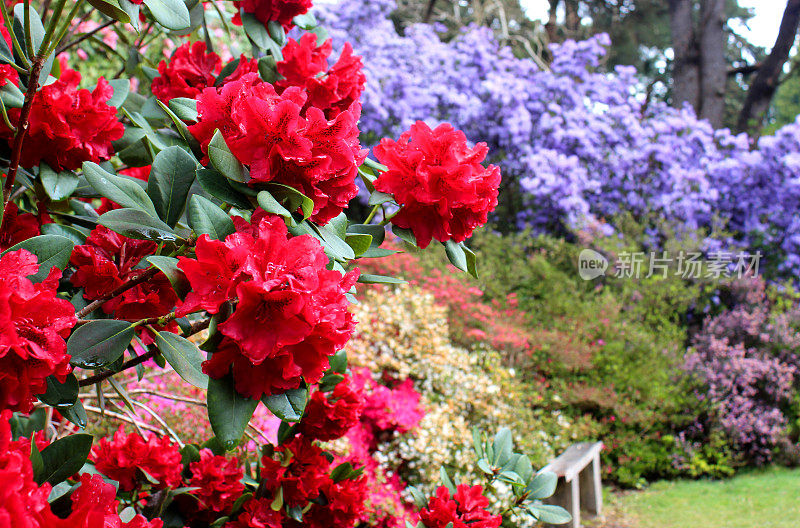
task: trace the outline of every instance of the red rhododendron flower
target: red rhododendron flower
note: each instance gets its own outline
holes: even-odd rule
[[[70,369],[65,340],[76,322],[75,309],[68,301],[57,297],[56,292],[61,271],[54,267],[45,280],[35,285],[26,277],[37,272],[39,268],[36,256],[25,250],[18,250],[0,256],[0,410],[9,409],[27,412],[31,410],[35,394],[45,393],[47,387],[46,378],[52,374],[62,381]]]
[[[302,523],[293,522],[291,526],[298,527],[303,526],[315,528],[352,528],[361,517],[364,510],[364,502],[368,492],[367,481],[363,476],[356,479],[348,479],[338,482],[328,479],[321,489],[326,500],[325,504],[313,503],[310,509],[304,514]]]
[[[112,142],[121,138],[125,129],[116,116],[116,108],[107,104],[113,93],[113,87],[101,76],[94,90],[78,89],[81,77],[78,72],[68,69],[55,82],[43,87],[36,93],[29,118],[29,129],[23,145],[21,166],[32,167],[44,162],[57,171],[76,169],[85,161],[99,162],[110,158],[113,154]],[[8,113],[12,123],[18,122],[20,109],[9,109]],[[11,145],[13,134],[4,126],[3,133]]]
[[[191,493],[200,501],[200,509],[223,513],[228,513],[231,507],[244,491],[244,484],[240,481],[243,477],[243,472],[239,465],[239,460],[235,457],[229,458],[222,456],[216,456],[208,449],[201,449],[200,454],[200,460],[190,463],[189,467],[192,475],[187,486],[200,488]]]
[[[328,70],[328,59],[332,50],[331,38],[318,47],[316,35],[312,33],[305,33],[298,42],[290,38],[283,50],[283,60],[277,63],[277,71],[285,78],[277,81],[275,85],[279,93],[292,86],[304,88],[309,96],[303,108],[314,107],[322,109],[328,119],[332,119],[358,101],[364,89],[366,78],[362,71],[361,57],[353,55],[352,46],[346,42],[338,61]]]
[[[207,88],[198,97],[199,121],[188,128],[201,144],[204,154],[215,131],[219,129],[231,151],[239,161],[250,167],[251,185],[273,182],[293,187],[313,200],[314,204],[311,220],[323,224],[339,214],[358,193],[355,183],[358,167],[366,157],[366,151],[361,149],[358,139],[357,121],[360,115],[360,105],[356,102],[329,121],[322,110],[312,107],[303,112],[307,99],[304,91],[296,87],[288,87],[279,95],[271,84],[263,82],[256,74],[247,74],[236,81],[226,83],[221,89]]]
[[[28,213],[19,214],[19,209],[17,205],[10,201],[6,207],[2,222],[0,229],[0,251],[3,251],[23,241],[40,234],[40,227],[36,217],[32,214]]]
[[[265,490],[269,493],[276,493],[278,489],[282,489],[284,503],[289,507],[305,507],[309,500],[318,498],[323,485],[330,479],[328,474],[331,464],[324,455],[322,450],[308,439],[298,435],[278,448],[277,452],[282,453],[288,451],[291,455],[291,462],[285,467],[280,461],[267,457],[262,457],[262,468],[261,473]]]
[[[151,170],[151,165],[147,165],[142,167],[129,167],[125,169],[120,170],[119,173],[128,176],[144,181],[148,181]]]
[[[192,43],[188,42],[177,48],[169,61],[162,60],[158,65],[159,76],[153,80],[151,88],[153,94],[164,102],[168,102],[175,97],[196,98],[204,88],[214,85],[217,77],[222,69],[222,63],[220,58],[215,52],[207,52],[206,44],[201,41]],[[257,60],[249,59],[242,55],[235,71],[225,79],[234,80],[249,72],[257,72]]]
[[[325,393],[318,391],[313,393],[306,407],[300,427],[300,431],[308,437],[324,441],[328,441],[342,437],[352,427],[358,423],[364,406],[364,399],[360,391],[354,390],[348,377],[337,384],[332,392]]]
[[[240,0],[234,4],[237,8],[237,13],[233,19],[233,23],[237,25],[241,25],[241,21],[240,10],[253,15],[266,26],[269,21],[277,21],[287,30],[293,27],[292,19],[296,16],[307,13],[312,6],[311,0]]]
[[[480,485],[472,486],[465,484],[459,484],[452,499],[449,491],[446,487],[442,486],[437,489],[435,497],[430,498],[428,506],[420,511],[421,520],[427,528],[445,528],[450,525],[454,528],[498,528],[501,524],[503,518],[499,515],[493,515],[485,509],[489,504],[489,500],[484,496]]]
[[[70,261],[77,269],[71,278],[73,285],[84,288],[84,297],[89,300],[97,299],[119,287],[125,282],[141,274],[143,270],[135,267],[147,256],[154,254],[157,248],[156,242],[130,239],[100,225],[92,231],[85,244],[74,246]],[[117,318],[132,321],[150,317],[156,317],[168,314],[178,302],[178,298],[167,277],[159,272],[155,277],[128,290],[103,304],[102,308],[105,313],[112,314]]]
[[[8,81],[15,85],[19,85],[19,77],[17,72],[10,64],[2,64],[0,67],[0,87],[4,86]],[[2,20],[0,20],[0,33],[5,41],[8,50],[13,49],[11,37],[9,31],[5,26]]]
[[[450,240],[461,242],[470,237],[474,229],[486,223],[488,214],[496,207],[500,180],[499,168],[492,165],[485,169],[481,164],[489,150],[485,143],[479,143],[473,148],[468,147],[465,134],[445,123],[432,130],[425,123],[418,121],[396,141],[384,138],[374,149],[377,159],[388,167],[388,171],[381,174],[375,182],[375,189],[393,195],[402,208],[392,221],[395,225],[412,230],[420,247],[425,249],[433,238],[443,242]]]
[[[116,498],[116,490],[114,486],[104,481],[102,477],[98,475],[82,474],[80,478],[80,485],[71,496],[72,510],[69,516],[65,519],[51,518],[45,526],[51,528],[163,528],[163,521],[159,519],[148,520],[141,515],[136,515],[128,523],[123,523],[117,513],[118,505]]]
[[[152,435],[146,440],[137,433],[126,434],[121,425],[110,442],[107,438],[102,438],[95,446],[92,451],[96,469],[106,476],[119,482],[121,490],[130,491],[137,487],[139,483],[145,481],[142,470],[160,483],[155,487],[177,487],[181,481],[181,455],[177,446],[167,436],[159,437]]]
[[[354,326],[345,295],[357,280],[357,269],[343,276],[339,272],[326,269],[328,260],[318,241],[307,235],[289,238],[285,224],[281,218],[256,210],[250,225],[239,217],[233,218],[238,232],[227,237],[224,242],[210,240],[207,235],[200,236],[196,245],[196,260],[180,256],[178,265],[188,278],[192,288],[179,314],[203,309],[215,314],[222,302],[234,299],[239,300],[233,313],[219,328],[225,338],[202,368],[212,377],[219,378],[233,371],[237,392],[256,398],[298,387],[303,379],[313,383],[322,376],[331,355],[344,346],[351,336]]]
[[[225,528],[282,528],[283,514],[279,511],[274,511],[271,507],[271,500],[267,500],[262,498],[251,498],[245,502],[243,506],[244,512],[239,515],[236,520],[225,524]]]
[[[0,526],[4,528],[37,528],[42,525],[41,521],[49,512],[48,498],[50,491],[50,485],[46,484],[40,488],[33,480],[33,471],[30,459],[30,444],[26,441],[27,447],[11,440],[12,436],[9,421],[11,417],[11,411],[5,409],[0,416],[0,483]]]

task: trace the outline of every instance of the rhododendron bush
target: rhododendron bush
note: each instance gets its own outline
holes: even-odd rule
[[[424,408],[409,372],[403,379],[377,379],[348,363],[345,350],[358,324],[372,324],[368,317],[355,317],[356,284],[401,284],[395,276],[360,273],[358,259],[385,257],[398,251],[383,244],[389,229],[407,245],[423,248],[437,240],[458,269],[476,275],[476,258],[464,242],[498,204],[499,168],[484,163],[489,149],[446,123],[432,128],[418,121],[396,139],[383,138],[372,157],[359,141],[360,98],[367,80],[349,44],[336,51],[311,13],[308,0],[241,0],[227,4],[189,0],[55,0],[41,3],[1,3],[0,100],[2,143],[3,199],[0,222],[0,451],[0,526],[134,527],[350,527],[358,525],[499,526],[511,514],[534,521],[567,522],[566,511],[541,502],[555,491],[555,475],[533,470],[529,457],[512,451],[511,430],[501,427],[493,438],[473,431],[473,464],[483,472],[462,482],[444,467],[432,494],[406,487],[376,463],[373,455],[391,434],[408,432],[423,418]],[[204,411],[193,438],[182,439],[143,395],[194,405]],[[357,179],[371,193],[365,217],[347,207],[358,193]],[[186,391],[153,389],[153,378],[175,372]],[[102,76],[82,75],[81,60],[105,63]],[[511,490],[504,501],[488,494],[499,482]],[[174,50],[153,62],[153,49]]]

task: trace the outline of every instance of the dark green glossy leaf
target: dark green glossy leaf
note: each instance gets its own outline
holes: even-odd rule
[[[59,201],[70,197],[78,186],[79,180],[78,176],[70,171],[56,172],[44,163],[40,165],[39,176],[43,187],[48,196],[54,201]]]
[[[40,484],[47,482],[53,485],[58,484],[81,470],[87,459],[91,449],[93,441],[92,435],[80,433],[66,436],[55,441],[42,450],[41,455],[43,463],[43,468],[41,473],[34,479]]]
[[[78,396],[79,386],[78,381],[74,374],[70,373],[62,384],[55,376],[48,376],[46,380],[47,384],[47,391],[43,394],[37,396],[41,401],[53,407],[60,408],[68,408],[75,404]]]
[[[95,163],[91,162],[84,162],[82,167],[85,178],[97,193],[117,203],[123,207],[137,209],[143,211],[154,218],[158,217],[154,205],[143,188],[133,178],[115,175],[110,173]]]
[[[282,420],[289,422],[296,422],[301,419],[307,402],[308,394],[307,388],[302,387],[297,389],[292,389],[282,394],[262,397],[262,401],[273,414]]]
[[[189,224],[197,235],[208,234],[212,239],[223,240],[229,235],[235,232],[235,228],[230,216],[217,205],[205,198],[199,195],[193,195],[190,200],[188,210],[188,218]]]
[[[194,157],[182,148],[175,146],[162,150],[155,156],[148,182],[147,192],[151,199],[160,218],[171,227],[175,227],[185,208],[189,191],[195,179],[195,172],[198,164]]]
[[[370,274],[361,274],[358,279],[358,282],[368,284],[404,284],[407,282],[402,279],[390,276],[386,276]]]
[[[99,11],[108,17],[123,23],[129,23],[131,20],[130,16],[125,10],[121,8],[118,2],[114,0],[88,0],[88,3],[94,7]]]
[[[91,321],[77,328],[67,341],[67,352],[72,356],[70,361],[72,365],[88,369],[96,369],[110,364],[121,357],[135,335],[134,327],[127,321],[104,319]]]
[[[118,233],[131,238],[145,240],[152,240],[166,242],[173,242],[181,240],[168,225],[140,210],[127,208],[108,211],[98,219],[98,223]]]
[[[189,12],[185,4],[182,0],[144,0],[144,4],[148,7],[153,17],[159,24],[168,29],[178,31],[188,29],[191,24],[191,20]]]
[[[167,361],[184,380],[194,386],[203,389],[208,387],[208,376],[202,372],[202,364],[204,357],[197,345],[171,332],[162,331],[155,334],[156,344]]]
[[[198,119],[197,102],[195,99],[183,98],[174,98],[169,101],[168,107],[176,116],[185,121],[196,122]]]
[[[203,188],[208,194],[221,201],[242,209],[251,209],[252,206],[246,195],[242,194],[231,185],[231,181],[215,169],[200,168],[196,171],[197,179]]]
[[[241,395],[235,390],[233,378],[229,375],[221,379],[208,379],[207,403],[209,419],[213,430],[218,440],[226,450],[231,450],[239,443],[250,420],[258,404],[258,401]]]
[[[13,246],[2,253],[3,254],[21,249],[24,249],[34,254],[37,258],[39,266],[38,272],[29,276],[30,281],[38,283],[45,279],[48,275],[53,267],[63,270],[67,267],[74,245],[70,239],[61,236],[53,235],[41,235],[23,241]]]
[[[244,183],[249,177],[243,164],[232,154],[219,130],[216,130],[208,146],[208,154],[211,164],[215,168],[226,177],[232,180]]]

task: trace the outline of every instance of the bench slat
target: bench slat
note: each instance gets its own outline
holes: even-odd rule
[[[603,442],[584,442],[571,445],[567,450],[542,469],[554,472],[557,476],[562,477],[568,482],[572,481],[585,467],[589,465],[596,456],[598,456],[603,447]]]

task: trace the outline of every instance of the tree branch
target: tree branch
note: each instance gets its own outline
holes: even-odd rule
[[[76,317],[80,319],[84,317],[101,306],[109,300],[142,283],[145,282],[161,271],[157,267],[152,267],[136,277],[129,280],[117,288],[95,300],[91,303],[76,313]]]

